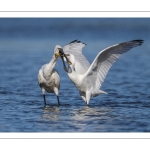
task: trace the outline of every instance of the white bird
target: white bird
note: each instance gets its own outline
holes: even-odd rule
[[[63,52],[66,54],[73,54],[76,60],[75,67],[76,72],[80,74],[84,74],[88,69],[90,67],[90,63],[87,59],[82,53],[82,49],[86,44],[81,42],[77,40],[75,40],[71,42],[63,47]]]
[[[58,103],[59,106],[60,104],[59,99],[59,95],[60,81],[60,77],[57,71],[57,70],[54,69],[55,66],[58,58],[60,56],[59,53],[59,48],[62,48],[58,45],[56,45],[54,51],[54,56],[53,54],[52,58],[49,63],[46,64],[42,66],[40,70],[39,69],[38,78],[38,83],[41,88],[44,100],[45,106],[46,106],[45,90],[46,91],[50,93],[55,93],[57,97]]]
[[[68,75],[70,79],[74,84],[79,91],[80,95],[82,98],[86,103],[88,106],[91,97],[95,97],[99,95],[100,94],[108,94],[100,89],[101,86],[109,70],[113,64],[122,54],[137,46],[141,45],[143,42],[143,40],[134,40],[114,45],[107,48],[99,52],[95,59],[94,60],[91,65],[90,65],[88,61],[82,53],[82,49],[85,45],[85,44],[80,42],[80,41],[75,40],[64,47],[62,51],[65,53],[68,58],[70,62],[67,64],[69,64]],[[64,58],[63,56],[62,59]]]

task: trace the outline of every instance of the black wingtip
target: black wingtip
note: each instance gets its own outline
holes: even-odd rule
[[[71,42],[69,44],[77,42],[77,43],[81,43],[86,45],[88,45],[84,43],[80,41],[79,42],[76,38],[76,40],[74,40]]]
[[[76,42],[78,42],[77,38],[76,40],[71,41],[69,44]]]
[[[138,39],[137,40],[133,40],[133,41],[138,42],[139,45],[142,45],[144,42],[144,40]]]

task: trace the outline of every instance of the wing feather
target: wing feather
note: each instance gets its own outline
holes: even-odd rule
[[[83,77],[89,78],[90,81],[92,78],[92,84],[95,90],[99,89],[104,81],[105,78],[109,70],[116,60],[124,53],[137,46],[140,46],[143,42],[143,40],[132,40],[134,41],[130,41],[114,45],[105,49],[98,53],[98,54],[93,62],[85,74],[86,75]]]
[[[86,44],[81,42],[77,40],[75,40],[71,42],[63,47],[63,51],[67,54],[67,53],[69,54],[73,54],[75,57],[76,61],[75,68],[76,72],[82,74],[86,73],[86,72],[90,66],[90,63],[87,59],[82,53],[83,46],[84,48]]]

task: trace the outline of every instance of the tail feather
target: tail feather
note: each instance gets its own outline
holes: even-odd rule
[[[107,92],[100,90],[99,89],[100,94],[107,94]]]
[[[94,97],[95,97],[101,94],[107,94],[107,92],[101,90],[97,90],[97,91],[92,93],[91,96]]]

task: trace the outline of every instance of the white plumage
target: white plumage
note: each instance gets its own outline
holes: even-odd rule
[[[86,72],[90,66],[90,63],[87,59],[82,53],[82,48],[85,47],[86,44],[76,40],[73,41],[63,47],[63,50],[65,54],[73,54],[76,60],[75,66],[76,70],[77,73],[82,74]]]
[[[54,56],[53,54],[52,58],[49,63],[46,64],[42,66],[40,70],[39,69],[38,78],[38,83],[41,88],[44,99],[44,102],[46,106],[46,102],[45,93],[46,91],[50,93],[55,93],[57,97],[58,103],[58,105],[60,105],[59,98],[59,94],[60,82],[60,78],[58,73],[57,70],[54,69],[55,66],[57,61],[57,53],[59,53],[59,52],[58,48],[62,48],[58,45],[56,45],[54,51]]]
[[[89,104],[90,98],[93,97],[97,96],[100,94],[105,94],[107,93],[101,90],[100,89],[100,88],[110,68],[117,59],[124,53],[137,46],[141,45],[143,42],[143,40],[134,40],[114,45],[107,48],[98,53],[98,54],[94,60],[91,65],[82,53],[82,49],[85,45],[85,44],[80,42],[76,40],[64,46],[63,50],[66,55],[69,54],[68,57],[69,61],[72,63],[69,68],[68,75],[79,91],[80,95],[84,101],[88,104]]]

